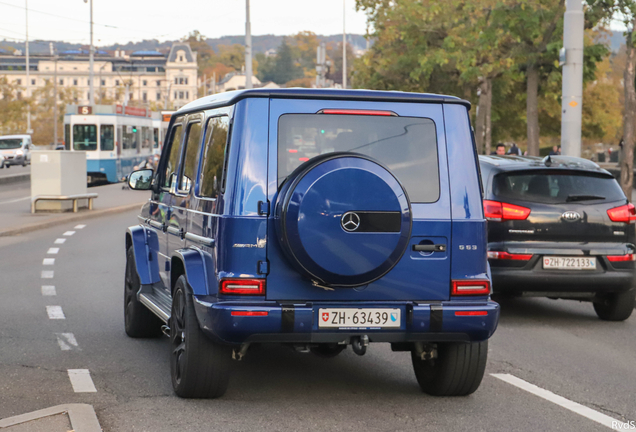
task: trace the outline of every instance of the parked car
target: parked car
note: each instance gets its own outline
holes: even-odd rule
[[[4,136],[0,136],[0,155],[2,155],[4,159],[4,166],[8,168],[12,165],[18,165],[25,166],[31,162],[31,156],[32,144],[30,135],[8,135]]]
[[[629,202],[614,177],[595,163],[584,159],[561,156],[549,156],[545,158],[525,157],[480,156],[481,173],[485,192],[484,209],[488,224],[488,256],[492,274],[494,292],[504,295],[527,295],[591,301],[598,316],[603,320],[619,321],[627,319],[634,309],[635,231],[636,212],[633,204]]]
[[[453,97],[395,92],[301,89],[232,91],[199,99],[173,114],[157,172],[147,169],[132,172],[128,182],[132,189],[151,190],[151,198],[141,211],[140,224],[129,228],[126,234],[125,330],[130,337],[151,337],[161,333],[162,324],[171,341],[171,372],[173,388],[180,397],[219,397],[226,391],[232,358],[241,360],[252,344],[278,343],[330,358],[350,346],[356,354],[363,355],[370,343],[390,343],[393,351],[410,351],[416,378],[424,392],[436,395],[468,395],[478,388],[486,366],[488,342],[498,323],[499,305],[490,300],[490,281],[487,268],[485,227],[476,155],[471,137],[467,102]]]

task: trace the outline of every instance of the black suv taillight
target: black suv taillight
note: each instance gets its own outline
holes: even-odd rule
[[[525,207],[514,205],[512,204],[489,200],[483,200],[484,213],[487,220],[495,221],[516,220],[523,220],[527,219],[531,212],[531,209]]]
[[[623,222],[629,224],[636,222],[636,207],[630,203],[625,205],[617,207],[607,210],[607,213],[610,219],[614,222]]]

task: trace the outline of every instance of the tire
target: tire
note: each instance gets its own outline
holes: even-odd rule
[[[200,329],[195,313],[192,296],[187,293],[185,276],[181,275],[177,281],[173,297],[172,310],[170,322],[171,334],[171,346],[170,365],[173,388],[178,396],[184,398],[216,398],[222,396],[227,390],[231,366],[231,348],[214,343]]]
[[[636,289],[631,289],[624,292],[615,293],[602,297],[600,302],[594,302],[594,308],[597,315],[600,319],[608,321],[623,321],[630,317],[634,309],[635,303]]]
[[[345,349],[346,349],[346,345],[332,344],[321,344],[310,348],[311,353],[319,357],[324,358],[331,358],[335,357],[339,354]]]
[[[419,385],[422,391],[428,394],[436,396],[466,396],[476,391],[482,380],[487,362],[488,340],[480,342],[460,343],[438,343],[438,357],[432,360],[421,360],[414,350],[411,354],[413,367]]]
[[[124,304],[125,331],[128,336],[134,338],[146,338],[157,337],[162,334],[161,329],[163,322],[142,304],[137,300],[137,294],[140,288],[140,282],[136,267],[134,254],[132,246],[127,251],[125,282]]]

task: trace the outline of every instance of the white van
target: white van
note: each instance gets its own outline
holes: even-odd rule
[[[0,136],[0,168],[9,167],[12,165],[20,165],[25,166],[31,162],[31,151],[33,147],[32,141],[30,135],[8,135],[4,136]]]

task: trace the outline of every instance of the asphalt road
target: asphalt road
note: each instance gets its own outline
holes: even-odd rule
[[[24,174],[30,174],[31,166],[30,164],[25,167],[23,167],[19,165],[12,165],[12,166],[8,168],[6,167],[2,169],[0,169],[0,177],[4,177],[13,175]]]
[[[415,380],[407,353],[392,353],[388,345],[371,345],[367,354],[360,358],[349,350],[334,359],[323,359],[278,346],[256,347],[236,367],[227,394],[220,400],[182,400],[173,395],[170,383],[168,339],[132,340],[123,331],[124,228],[136,222],[135,212],[88,220],[83,228],[75,228],[76,223],[0,240],[0,419],[64,403],[92,403],[105,431],[274,431],[285,430],[392,431],[396,430],[475,431],[594,431],[610,429],[590,419],[497,378],[490,374],[509,374],[592,410],[621,421],[636,420],[636,316],[621,324],[598,321],[590,304],[542,299],[503,301],[500,326],[491,341],[488,367],[481,388],[472,396],[460,398],[434,398],[421,393]],[[68,369],[87,369],[97,392],[77,393],[69,380]],[[55,287],[56,296],[43,295],[42,286]],[[50,319],[48,314],[54,317],[62,312],[65,319]],[[56,254],[48,253],[50,248],[60,248]],[[53,243],[59,239],[67,239],[62,245]]]

